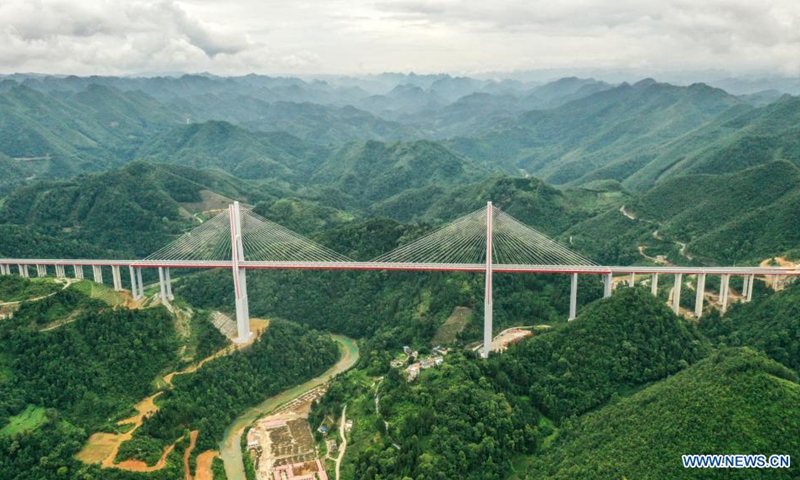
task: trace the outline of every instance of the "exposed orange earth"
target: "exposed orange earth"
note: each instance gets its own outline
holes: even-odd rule
[[[196,462],[196,472],[193,480],[213,480],[212,464],[214,459],[219,457],[219,453],[213,450],[209,450],[198,455]]]
[[[155,399],[164,392],[160,391],[136,404],[135,408],[138,413],[132,417],[119,421],[118,425],[134,424],[132,428],[125,433],[96,433],[91,436],[82,450],[76,455],[77,459],[87,463],[99,463],[102,468],[117,468],[137,472],[151,472],[163,469],[166,465],[166,459],[174,449],[176,444],[182,437],[165,449],[156,465],[150,466],[139,460],[128,460],[118,463],[114,463],[121,444],[131,439],[136,430],[141,426],[145,418],[158,411],[159,407],[155,403]],[[210,361],[250,345],[262,334],[269,324],[269,320],[251,319],[252,339],[248,343],[230,345],[182,371],[170,373],[164,377],[165,383],[172,387],[172,381],[175,376],[194,372]],[[219,454],[215,451],[207,451],[198,456],[196,478],[212,480],[213,476],[211,465],[214,458]],[[190,445],[185,454],[184,459],[186,478],[191,480],[188,464],[190,455],[194,447],[199,431],[195,430],[190,433]]]
[[[164,392],[159,392],[143,400],[134,407],[137,411],[137,415],[120,421],[119,420],[118,425],[134,424],[128,432],[122,434],[110,433],[97,433],[91,436],[86,445],[75,457],[86,463],[100,463],[103,468],[115,467],[114,461],[122,443],[131,439],[133,434],[141,425],[145,417],[159,410],[153,401]]]

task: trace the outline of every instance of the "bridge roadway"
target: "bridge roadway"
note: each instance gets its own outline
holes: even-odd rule
[[[492,264],[493,273],[613,274],[673,274],[739,275],[800,276],[800,268],[776,266],[738,266],[728,267],[706,266],[598,266],[576,265],[524,265]],[[373,270],[398,271],[458,271],[480,273],[486,272],[486,264],[398,263],[368,262],[307,262],[241,261],[238,267],[253,270],[273,269],[280,270]],[[233,265],[232,261],[165,261],[98,259],[0,259],[0,264],[11,266],[24,265],[29,266],[44,265],[48,266],[111,267],[208,269],[222,268],[231,269]]]
[[[742,301],[751,301],[756,276],[772,277],[773,288],[778,289],[778,277],[800,276],[800,268],[777,266],[694,267],[690,266],[607,266],[585,265],[520,265],[484,263],[410,263],[375,262],[303,262],[281,261],[246,261],[239,252],[236,261],[145,260],[29,259],[0,259],[0,274],[12,274],[14,265],[21,276],[29,276],[28,266],[37,266],[37,276],[47,276],[47,266],[54,266],[57,277],[67,277],[66,267],[71,266],[75,278],[83,279],[83,267],[92,267],[94,282],[103,283],[102,267],[110,267],[115,291],[123,290],[122,268],[129,267],[133,299],[137,300],[144,297],[142,269],[158,269],[161,302],[166,305],[173,299],[170,269],[231,269],[234,273],[235,295],[237,311],[237,343],[249,341],[250,330],[245,271],[250,270],[270,270],[439,271],[484,273],[487,278],[484,307],[484,358],[491,350],[492,327],[491,278],[493,273],[522,273],[567,274],[571,276],[571,282],[568,320],[576,319],[577,312],[578,276],[582,274],[603,275],[603,298],[609,297],[613,293],[613,274],[630,275],[630,285],[635,284],[635,274],[651,275],[650,288],[653,295],[658,295],[659,275],[674,275],[674,281],[669,302],[675,314],[681,314],[680,296],[684,286],[683,275],[697,275],[694,316],[699,319],[704,311],[706,276],[720,275],[719,302],[722,314],[728,309],[731,276],[743,276]]]

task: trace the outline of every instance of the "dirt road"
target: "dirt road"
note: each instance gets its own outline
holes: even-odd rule
[[[340,480],[340,472],[341,462],[344,456],[347,445],[347,441],[345,433],[346,411],[347,405],[344,405],[342,412],[340,426],[340,434],[342,441],[339,450],[339,454],[335,462],[336,465],[335,470],[335,476],[336,480]]]

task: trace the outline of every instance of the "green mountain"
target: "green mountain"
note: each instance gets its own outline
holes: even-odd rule
[[[667,377],[695,362],[707,354],[708,344],[691,324],[675,316],[665,304],[641,289],[623,289],[610,298],[590,305],[573,321],[554,332],[540,335],[511,349],[503,355],[495,357],[491,363],[499,384],[511,385],[511,391],[519,395],[529,396],[535,407],[549,417],[560,421],[572,415],[579,415],[602,405],[615,394]]]
[[[182,98],[171,103],[172,107],[194,121],[222,120],[232,122],[252,130],[267,132],[281,131],[288,132],[310,143],[318,145],[341,144],[352,141],[378,140],[391,141],[421,136],[413,127],[381,118],[350,105],[324,105],[307,100],[289,101],[268,101],[240,94],[226,95],[209,95]]]
[[[31,178],[63,178],[83,172],[100,171],[120,166],[129,160],[144,138],[179,122],[180,118],[149,97],[139,92],[124,93],[114,89],[93,85],[72,95],[50,95],[22,86],[15,86],[5,91],[0,91],[0,163],[9,174],[0,179],[0,194],[7,192],[9,188]]]
[[[720,345],[737,346],[748,346],[764,352],[768,357],[800,373],[800,283],[796,282],[785,290],[768,296],[755,297],[753,302],[745,304],[737,304],[723,317],[713,314],[700,323],[700,329],[704,334]]]
[[[598,178],[589,176],[596,170],[615,164],[618,175],[603,177],[622,180],[649,162],[653,149],[700,127],[730,108],[740,104],[739,100],[723,91],[699,83],[688,87],[678,87],[649,80],[644,80],[634,85],[624,85],[590,95],[550,110],[531,111],[481,136],[451,140],[450,145],[459,152],[476,159],[503,166],[511,171],[524,171],[556,184],[585,183]]]
[[[800,454],[800,441],[797,436],[800,395],[800,386],[795,373],[749,349],[732,349],[719,352],[689,368],[628,398],[571,422],[561,432],[552,448],[534,457],[526,479],[571,479],[622,478],[658,479],[671,478],[730,478],[733,472],[725,469],[684,469],[680,456],[688,454],[787,454],[794,457]],[[796,478],[796,465],[788,469],[741,470],[736,473],[743,478]]]
[[[383,200],[401,192],[407,193],[433,186],[445,188],[474,181],[487,175],[487,169],[451,151],[436,142],[426,141],[387,143],[371,141],[361,144],[349,144],[335,151],[314,173],[311,182],[323,186],[334,186],[358,199],[365,206],[372,202]]]
[[[625,180],[625,185],[636,190],[645,189],[660,181],[687,174],[718,174],[734,172],[775,160],[787,160],[800,166],[800,135],[797,130],[800,123],[800,98],[786,95],[772,103],[757,109],[741,106],[734,108],[695,131],[673,141],[654,153],[653,159],[645,166]]]
[[[183,125],[149,140],[136,155],[145,161],[187,166],[194,168],[215,168],[244,179],[274,179],[288,181],[299,181],[307,176],[323,154],[321,149],[308,146],[298,139],[283,133],[263,133],[253,132],[226,122],[212,121],[206,123]]]
[[[644,194],[622,197],[627,216],[616,206],[569,227],[566,234],[573,238],[574,246],[600,262],[626,264],[648,261],[643,256],[664,255],[672,263],[724,264],[757,263],[766,258],[797,251],[800,240],[793,227],[800,219],[800,168],[785,159],[726,174],[693,174],[666,179]]]
[[[96,255],[102,257],[110,255],[120,258],[139,258],[155,251],[199,221],[194,215],[226,206],[230,199],[223,195],[246,199],[241,181],[223,174],[135,162],[121,170],[64,181],[40,182],[15,191],[6,198],[0,210],[0,252],[7,257],[34,257],[42,255],[53,258],[67,257],[80,258]]]
[[[631,203],[630,211],[640,219],[655,223],[662,235],[668,235],[689,245],[689,252],[704,259],[728,264],[737,262],[758,260],[796,248],[800,242],[796,229],[792,228],[800,219],[800,167],[786,161],[776,161],[735,173],[722,175],[690,175],[667,180]]]
[[[523,222],[549,235],[559,235],[576,223],[590,218],[611,208],[619,208],[629,197],[624,191],[612,187],[557,189],[534,177],[516,177],[500,174],[495,174],[477,182],[447,188],[436,184],[421,189],[406,190],[371,205],[368,209],[369,214],[390,217],[400,221],[423,220],[449,220],[472,212],[485,206],[488,201]]]

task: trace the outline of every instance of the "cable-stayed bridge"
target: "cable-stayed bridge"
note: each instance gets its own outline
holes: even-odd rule
[[[141,260],[31,259],[0,259],[0,274],[12,274],[14,266],[22,277],[30,276],[29,267],[36,266],[37,276],[47,276],[49,266],[53,266],[57,277],[65,277],[69,266],[75,278],[83,279],[85,267],[91,267],[94,282],[103,283],[103,267],[110,267],[114,289],[123,290],[122,269],[127,268],[134,300],[143,298],[142,268],[158,269],[161,301],[166,305],[172,298],[170,268],[221,268],[233,270],[238,336],[237,341],[245,342],[249,339],[250,329],[246,279],[246,270],[269,269],[426,271],[457,271],[485,273],[484,338],[482,355],[486,356],[491,349],[492,333],[492,273],[551,273],[571,275],[569,320],[576,318],[578,274],[602,275],[604,283],[604,298],[611,295],[614,274],[630,274],[632,285],[636,274],[650,274],[652,294],[657,293],[659,274],[674,275],[674,286],[671,304],[677,314],[680,310],[680,295],[683,275],[697,275],[695,313],[696,317],[702,316],[706,275],[721,275],[720,304],[723,313],[728,307],[730,276],[743,276],[744,284],[741,294],[745,301],[750,301],[756,275],[771,278],[776,286],[779,277],[800,275],[799,269],[783,267],[601,266],[518,221],[489,202],[486,207],[464,216],[422,237],[366,262],[352,260],[239,206],[237,201],[227,210],[180,237],[156,252]]]

